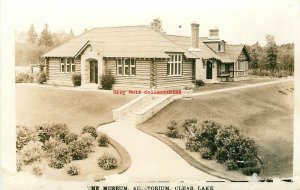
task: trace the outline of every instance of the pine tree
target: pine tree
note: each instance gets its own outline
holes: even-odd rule
[[[34,28],[34,26],[32,23],[27,33],[27,42],[31,43],[32,44],[36,44],[37,40],[37,34]]]
[[[44,46],[49,47],[53,46],[53,42],[51,33],[48,29],[48,24],[46,24],[43,31],[41,32],[38,45],[40,46]]]
[[[71,28],[69,35],[70,39],[76,38],[75,37],[75,36],[72,29]]]
[[[276,68],[277,70],[277,65],[278,49],[275,40],[274,36],[270,35],[267,35],[266,38],[267,43],[266,47],[266,51],[267,65],[268,69],[272,70],[273,72]]]

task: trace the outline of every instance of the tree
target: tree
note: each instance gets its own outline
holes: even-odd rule
[[[35,25],[31,24],[30,28],[27,33],[27,42],[31,43],[32,44],[36,44],[37,40],[37,34],[34,28],[34,26]]]
[[[69,35],[70,40],[71,39],[75,38],[75,36],[72,29],[71,28]]]
[[[42,31],[40,36],[38,45],[41,46],[49,47],[53,46],[53,42],[51,33],[48,29],[48,24],[46,24],[43,31]]]
[[[164,31],[162,27],[162,21],[158,18],[154,19],[150,24],[150,27],[154,29],[156,31],[162,33],[164,33]]]
[[[273,72],[276,68],[277,70],[277,65],[278,49],[275,40],[274,36],[270,35],[267,35],[266,38],[267,43],[266,47],[266,51],[267,65],[268,69],[272,70]]]

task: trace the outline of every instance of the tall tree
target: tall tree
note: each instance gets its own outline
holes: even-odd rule
[[[32,44],[36,44],[37,40],[37,34],[36,32],[33,24],[32,23],[28,31],[27,32],[27,42],[31,43]]]
[[[267,65],[268,69],[272,70],[272,71],[276,69],[277,67],[278,48],[277,47],[274,36],[270,35],[267,35],[266,38],[267,45],[266,46],[266,51]]]
[[[48,29],[48,24],[46,24],[43,31],[41,32],[38,45],[41,46],[49,47],[53,46],[53,42],[51,33]]]
[[[164,31],[162,27],[162,21],[158,18],[154,19],[150,24],[150,27],[154,29],[156,31],[162,33],[164,33]]]
[[[72,29],[71,28],[69,35],[70,40],[71,39],[75,38],[75,36]]]

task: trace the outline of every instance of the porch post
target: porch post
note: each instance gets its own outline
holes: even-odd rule
[[[101,78],[101,77],[104,73],[104,62],[105,62],[102,56],[101,57],[97,59],[98,65],[98,77],[97,75],[98,79],[98,86],[101,87],[100,84],[101,86],[101,80],[100,82]]]

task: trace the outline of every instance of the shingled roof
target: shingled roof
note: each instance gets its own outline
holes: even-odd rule
[[[100,54],[104,57],[125,57],[148,58],[169,58],[169,56],[165,53],[170,52],[179,52],[183,53],[188,58],[198,58],[194,54],[181,47],[167,38],[163,35],[155,31],[151,28],[147,26],[126,26],[122,27],[109,27],[95,28],[79,36],[74,39],[55,48],[44,54],[43,57],[75,57],[88,42],[93,47],[98,50]]]

